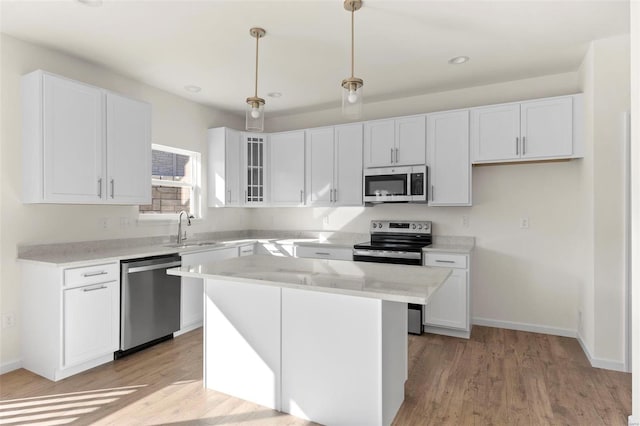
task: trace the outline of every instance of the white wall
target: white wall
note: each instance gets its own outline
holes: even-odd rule
[[[527,328],[575,337],[578,330],[578,310],[582,311],[584,338],[593,361],[609,368],[624,368],[624,233],[622,113],[629,108],[628,40],[625,36],[594,42],[596,48],[592,68],[574,73],[561,74],[376,103],[365,103],[365,119],[395,116],[580,92],[585,83],[593,93],[587,94],[588,122],[587,152],[584,159],[558,163],[509,165],[473,167],[473,207],[433,208],[417,205],[387,205],[363,208],[311,209],[274,209],[254,210],[251,225],[259,229],[322,229],[367,233],[369,221],[376,218],[428,219],[434,221],[434,233],[444,235],[471,235],[476,237],[472,290],[473,294],[472,308],[474,319],[482,323]],[[270,132],[317,126],[343,122],[338,108],[319,112],[271,118],[266,123]],[[520,217],[529,217],[530,229],[522,230],[518,226]],[[469,228],[462,226],[462,215],[470,216]]]
[[[243,117],[231,116],[137,82],[97,65],[48,49],[2,35],[1,78],[1,110],[0,183],[1,188],[0,205],[0,251],[1,255],[0,270],[1,314],[14,313],[20,322],[20,270],[16,258],[16,244],[74,241],[175,234],[176,225],[172,223],[136,225],[138,206],[23,205],[20,200],[21,192],[21,116],[20,76],[36,69],[42,69],[117,92],[151,103],[153,109],[152,142],[202,152],[202,162],[206,164],[206,134],[208,127],[224,126],[239,127],[244,125]],[[205,209],[206,218],[190,228],[190,232],[230,229],[246,229],[248,212],[241,209]],[[20,358],[19,324],[14,328],[1,329],[0,367]],[[120,218],[128,218],[133,225],[125,228],[120,227]],[[101,218],[108,218],[109,229],[102,229]],[[204,181],[206,185],[206,168],[203,169]]]
[[[581,67],[581,82],[585,95],[587,152],[591,154],[585,161],[583,180],[592,190],[584,193],[583,204],[589,223],[585,259],[585,263],[592,273],[581,285],[580,307],[583,319],[580,329],[580,338],[585,349],[596,365],[602,366],[625,361],[626,353],[626,257],[625,246],[626,242],[625,215],[626,201],[625,116],[630,107],[629,38],[622,36],[593,41]]]

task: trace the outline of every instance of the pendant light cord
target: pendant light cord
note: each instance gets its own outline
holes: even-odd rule
[[[258,33],[256,36],[256,65],[255,70],[256,68],[255,79],[255,92],[254,97],[258,98],[257,97],[258,75],[258,44],[260,36]]]
[[[351,77],[354,78],[354,15],[355,7],[356,6],[352,5],[351,12]]]

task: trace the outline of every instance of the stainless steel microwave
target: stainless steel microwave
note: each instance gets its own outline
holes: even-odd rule
[[[364,202],[369,203],[398,202],[427,202],[427,166],[410,166],[408,167],[389,167],[365,169],[363,182],[364,186]]]

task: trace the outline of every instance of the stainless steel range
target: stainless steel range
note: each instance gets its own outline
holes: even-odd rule
[[[423,248],[432,244],[432,221],[401,221],[373,220],[370,226],[370,241],[354,245],[353,252],[353,261],[359,261],[381,263],[388,263],[412,265],[423,265]],[[422,334],[422,305],[408,304],[409,334]]]

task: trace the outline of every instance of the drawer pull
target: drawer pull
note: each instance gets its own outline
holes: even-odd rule
[[[436,262],[439,263],[445,263],[452,264],[457,262],[450,260],[441,260],[437,259]]]
[[[251,253],[254,251],[251,249],[244,249],[246,250],[241,250],[241,253]]]
[[[327,252],[315,252],[316,255],[330,256],[331,254]]]
[[[88,288],[83,288],[83,292],[87,292],[94,291],[98,290],[105,289],[108,287],[104,285],[101,285],[103,286]]]
[[[105,275],[109,273],[106,271],[97,271],[95,272],[91,272],[83,273],[82,276],[85,277],[92,277],[96,276]]]

